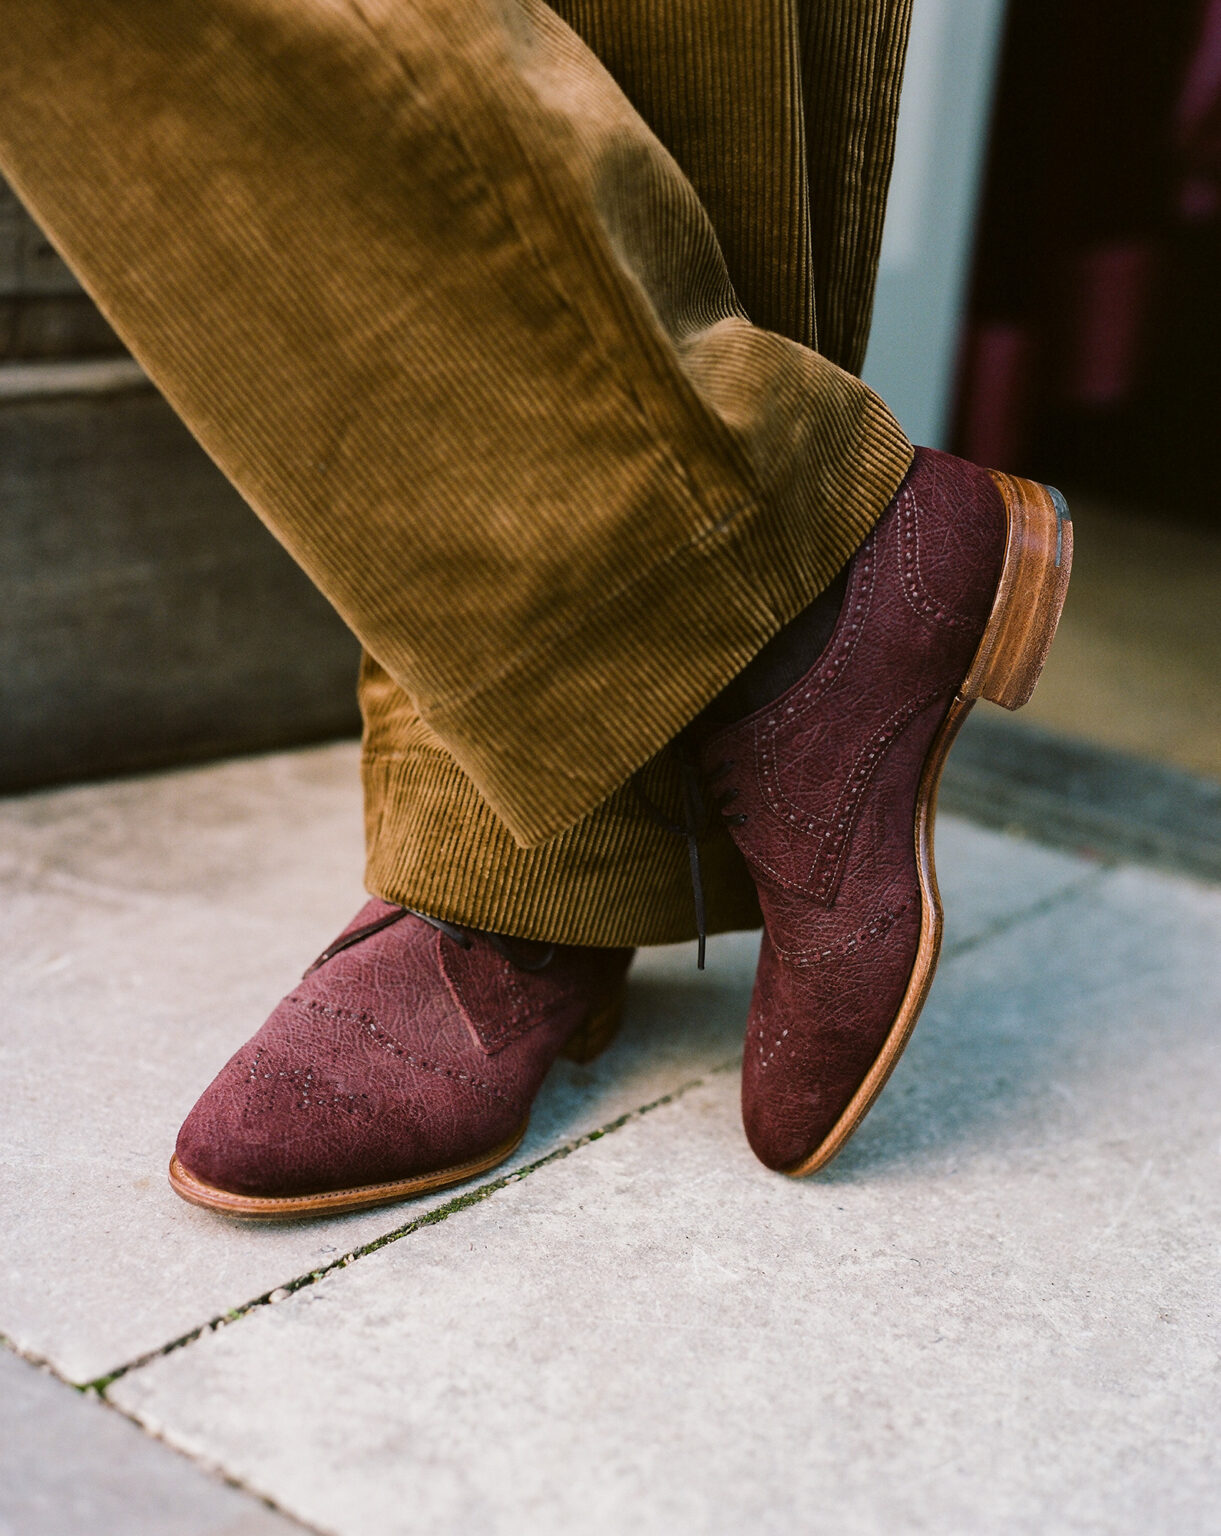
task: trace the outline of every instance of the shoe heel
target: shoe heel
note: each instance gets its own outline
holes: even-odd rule
[[[618,1033],[622,1023],[623,997],[621,993],[602,1007],[593,1011],[579,1027],[564,1047],[561,1054],[566,1058],[578,1064],[585,1064],[594,1060],[612,1043]]]
[[[1013,711],[1022,707],[1031,697],[1054,638],[1068,587],[1073,551],[1072,521],[1061,492],[1038,483],[994,471],[992,475],[1007,508],[1008,530],[1001,577],[988,623],[960,695],[965,701],[983,697]]]

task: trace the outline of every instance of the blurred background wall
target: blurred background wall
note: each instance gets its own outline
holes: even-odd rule
[[[1221,779],[1221,505],[1213,454],[1221,418],[1221,0],[1008,0],[916,0],[871,346],[864,371],[914,439],[1057,484],[1069,493],[1077,528],[1077,559],[1068,607],[1048,670],[1022,720]]]
[[[960,323],[967,289],[1006,0],[915,0],[870,343],[864,370],[865,380],[886,400],[913,442],[948,449],[957,375]]]
[[[0,182],[0,792],[348,735],[360,728],[353,694],[359,647],[348,631],[221,476],[144,377],[10,191]]]
[[[1011,0],[995,92],[969,288],[960,325],[951,444],[964,456],[1060,484],[1072,498],[1078,537],[1074,584],[1051,666],[1023,718],[1221,779],[1221,503],[1214,458],[1221,417],[1221,0],[1060,0]]]
[[[1221,409],[1221,10],[1218,0],[1160,0],[1156,3],[1032,5],[1013,5],[992,128],[988,173],[976,244],[973,285],[962,340],[956,440],[980,458],[1053,465],[1074,482],[1186,514],[1215,528],[1218,510],[1211,447]]]
[[[1213,460],[1221,403],[1221,0],[917,0],[867,373],[914,439],[1061,485],[1073,503],[1079,547],[1073,589],[1049,670],[1024,719],[1221,778],[1216,678],[1221,671],[1221,515]],[[316,740],[355,731],[355,642],[159,400],[12,194],[0,189],[0,791]]]

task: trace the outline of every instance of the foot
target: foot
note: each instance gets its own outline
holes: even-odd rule
[[[766,925],[746,1037],[742,1108],[750,1145],[767,1166],[800,1176],[819,1169],[842,1147],[878,1095],[910,1035],[932,981],[943,925],[933,862],[933,824],[938,784],[953,737],[978,696],[1016,709],[1029,698],[1054,635],[1069,576],[1073,536],[1062,497],[1041,485],[982,470],[943,453],[920,449],[905,483],[849,566],[845,598],[830,640],[795,683],[762,708],[709,736],[702,747],[703,767],[720,792],[719,803],[757,883]]]
[[[588,1061],[614,1037],[631,950],[542,945],[481,934],[372,899],[205,1091],[180,1131],[170,1170],[171,1185],[185,1200],[234,1216],[273,1218],[319,1215],[396,1201],[464,1180],[507,1159],[525,1133],[531,1103],[557,1055]]]

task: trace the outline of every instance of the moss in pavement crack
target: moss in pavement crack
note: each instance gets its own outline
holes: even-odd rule
[[[90,1391],[104,1397],[109,1387],[127,1374],[192,1343],[206,1333],[215,1332],[265,1306],[284,1299],[311,1286],[328,1275],[419,1230],[443,1222],[457,1212],[475,1206],[512,1183],[516,1183],[651,1112],[672,1103],[713,1076],[737,1066],[737,1060],[712,1067],[707,1074],[682,1085],[668,1093],[562,1145],[529,1164],[458,1195],[418,1217],[316,1269],[277,1286],[241,1306],[228,1311],[160,1347],[134,1359],[80,1386],[79,1390]]]

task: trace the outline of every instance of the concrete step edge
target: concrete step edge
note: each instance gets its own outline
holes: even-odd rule
[[[154,389],[151,382],[135,360],[126,356],[62,361],[8,363],[0,365],[0,406],[24,403],[31,401],[67,397],[115,395]]]

